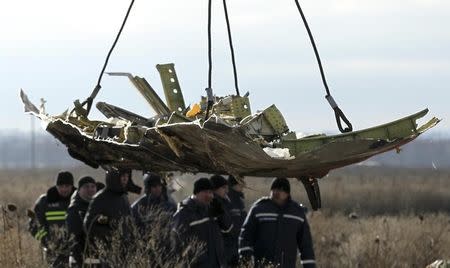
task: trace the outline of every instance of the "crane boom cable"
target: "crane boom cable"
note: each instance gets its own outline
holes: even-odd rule
[[[134,4],[135,0],[131,0],[131,2],[129,6],[121,26],[117,35],[108,53],[100,73],[97,82],[97,84],[91,94],[82,104],[83,107],[86,103],[87,105],[87,115],[88,115],[91,109],[93,101],[99,92],[101,88],[101,83],[102,79],[110,58],[114,49],[117,44],[119,39],[128,19],[130,13]]]
[[[240,96],[239,88],[238,83],[238,77],[236,65],[235,55],[232,37],[231,27],[229,19],[228,10],[226,2],[226,0],[223,0],[223,4],[225,17],[227,26],[228,37],[231,55],[232,64],[233,68],[234,79],[236,94],[238,96]]]
[[[212,24],[211,26],[212,14],[212,0],[208,0],[208,21],[207,25],[208,39],[208,87],[205,89],[207,94],[207,106],[205,114],[204,121],[205,121],[209,118],[209,114],[213,104],[214,100],[212,99],[213,95],[212,90],[212,70],[213,66],[212,65],[212,37],[211,30]]]
[[[305,16],[301,7],[298,0],[295,0],[296,5],[306,29],[312,46],[314,51],[319,68],[321,76],[322,81],[327,95],[325,97],[334,111],[337,124],[339,129],[343,133],[350,132],[354,129],[352,125],[343,112],[339,107],[333,98],[330,92],[321,60],[315,41]],[[347,128],[343,128],[341,120],[347,124]]]

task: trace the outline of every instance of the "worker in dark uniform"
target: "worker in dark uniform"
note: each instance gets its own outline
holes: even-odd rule
[[[131,216],[131,210],[127,194],[130,178],[130,173],[113,169],[106,172],[106,177],[105,179],[106,187],[95,195],[88,208],[84,221],[84,228],[89,239],[89,258],[100,257],[102,264],[118,265],[125,251],[130,238],[127,229]],[[114,232],[119,232],[120,240],[117,250],[120,252],[112,252],[112,240]],[[99,248],[103,248],[106,253],[110,253],[107,260],[105,256],[96,256],[95,253]]]
[[[175,250],[181,254],[191,245],[187,244],[194,239],[203,244],[204,246],[200,255],[184,257],[187,263],[189,267],[206,267],[210,268],[219,267],[226,267],[224,248],[222,233],[230,232],[232,228],[231,218],[225,211],[220,201],[214,197],[210,180],[206,178],[201,178],[194,182],[194,195],[181,202],[178,209],[173,218],[172,241]]]
[[[229,252],[229,265],[234,267],[238,266],[239,259],[238,250],[238,240],[241,229],[244,221],[247,215],[245,209],[243,189],[243,185],[237,181],[234,176],[229,175],[228,182],[229,190],[227,194],[231,204],[230,212],[233,224],[233,228],[229,235],[230,237],[229,239],[225,239],[225,247],[227,252]]]
[[[47,193],[40,196],[35,204],[34,211],[35,217],[30,219],[29,225],[29,229],[31,233],[42,245],[44,252],[46,261],[53,267],[63,267],[67,266],[69,256],[68,251],[65,247],[67,244],[67,232],[65,223],[67,210],[70,203],[70,198],[74,191],[74,179],[72,173],[65,171],[63,171],[58,173],[56,180],[56,185],[48,189]]]
[[[159,217],[163,214],[172,215],[176,210],[176,205],[168,200],[167,199],[163,192],[163,185],[162,178],[158,174],[150,172],[143,175],[144,187],[145,195],[135,201],[131,207],[132,211],[132,214],[136,224],[141,231],[145,232],[145,229],[151,227],[152,217]]]
[[[73,194],[71,203],[68,209],[66,221],[70,239],[70,259],[69,261],[70,267],[82,267],[83,263],[83,257],[85,246],[86,235],[83,228],[83,221],[87,211],[90,202],[97,191],[96,182],[92,177],[86,176],[79,179],[78,184],[78,190]]]
[[[243,225],[239,240],[239,253],[244,260],[248,260],[253,256],[256,267],[269,263],[282,268],[287,268],[296,267],[297,254],[300,253],[301,262],[304,268],[310,268],[315,267],[315,260],[311,235],[304,208],[300,205],[292,200],[290,196],[290,182],[285,178],[276,178],[272,184],[270,197],[263,198],[254,203]]]
[[[223,176],[219,175],[215,175],[210,178],[211,183],[213,187],[214,197],[219,201],[220,201],[227,214],[231,216],[232,205],[230,200],[228,196],[229,189],[228,182]],[[238,252],[237,243],[238,237],[233,238],[234,231],[236,228],[233,223],[233,228],[228,232],[223,234],[224,243],[225,255],[226,262],[228,266],[238,266]],[[236,252],[236,254],[233,253]]]

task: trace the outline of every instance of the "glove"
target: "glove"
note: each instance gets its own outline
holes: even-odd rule
[[[36,217],[36,215],[34,211],[30,209],[27,209],[27,217],[32,220],[33,219],[37,218]]]
[[[43,248],[48,248],[49,246],[49,240],[47,235],[45,235],[40,241],[41,244]]]
[[[97,219],[97,223],[98,223],[102,225],[104,225],[108,224],[109,221],[107,216],[101,215],[99,215]]]
[[[252,254],[244,254],[246,253],[239,255],[239,267],[254,267],[254,260]]]
[[[209,213],[211,217],[218,217],[224,214],[225,212],[224,207],[221,201],[216,197],[211,201],[211,203],[209,209]]]

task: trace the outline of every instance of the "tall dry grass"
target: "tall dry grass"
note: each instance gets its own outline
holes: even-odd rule
[[[450,171],[423,170],[385,169],[361,167],[353,167],[332,172],[329,176],[320,180],[323,208],[320,212],[309,213],[309,218],[312,230],[319,267],[424,267],[437,259],[445,258],[450,259]],[[31,207],[38,196],[46,191],[54,182],[54,177],[58,170],[39,170],[33,173],[29,171],[1,170],[0,175],[0,215],[0,267],[44,267],[39,245],[26,231],[27,220],[25,214],[25,209]],[[248,205],[263,195],[267,195],[271,179],[247,178],[248,188],[245,192]],[[309,206],[302,184],[291,179],[293,198]],[[129,257],[136,267],[143,267],[152,260],[158,262],[153,255],[140,253]],[[71,170],[77,178],[83,175],[90,175],[103,181],[103,171],[86,168]],[[190,194],[190,183],[195,176],[186,176],[179,182],[187,182],[183,193],[179,193],[179,197]],[[145,246],[161,239],[154,236],[153,240],[139,239],[135,242]],[[17,211],[9,211],[6,205],[13,202],[17,207]],[[139,172],[134,179],[136,183],[141,184]],[[163,225],[154,229],[164,232]],[[164,250],[155,256],[164,256]],[[130,199],[136,199],[137,195],[130,195]],[[159,252],[153,247],[152,251]]]
[[[44,267],[43,256],[39,246],[31,235],[26,230],[26,220],[25,213],[20,210],[12,210],[7,208],[12,206],[10,205],[0,205],[0,267]]]
[[[450,218],[448,214],[426,214],[422,216],[380,216],[357,219],[350,219],[347,215],[337,214],[331,216],[320,213],[313,213],[309,219],[312,230],[319,267],[425,267],[437,259],[450,258]]]
[[[446,170],[441,171],[422,169],[406,169],[362,167],[353,167],[338,170],[319,180],[322,199],[322,212],[327,214],[340,213],[348,214],[354,212],[366,216],[435,213],[450,213],[450,171]],[[271,179],[247,178],[248,189],[246,191],[247,200],[249,204],[262,195],[268,195]],[[301,182],[291,178],[291,190],[293,198],[309,208],[309,202]]]

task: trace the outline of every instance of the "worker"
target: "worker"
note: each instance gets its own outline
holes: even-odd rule
[[[272,183],[271,188],[270,197],[264,197],[254,203],[243,225],[239,240],[239,254],[244,261],[249,261],[253,256],[256,267],[261,267],[268,264],[275,265],[276,267],[287,268],[296,267],[297,255],[299,251],[303,267],[308,268],[315,267],[315,260],[311,235],[307,219],[305,215],[305,211],[302,206],[292,200],[290,194],[290,182],[285,178],[276,178]]]
[[[191,247],[190,243],[193,239],[204,246],[192,254],[187,254],[183,261],[187,262],[189,267],[206,267],[210,268],[219,267],[226,267],[223,238],[221,233],[226,233],[231,231],[232,227],[231,219],[224,209],[220,201],[214,197],[213,188],[209,179],[205,178],[200,178],[194,182],[193,196],[187,198],[180,203],[178,209],[173,218],[172,239],[173,246],[179,254],[184,254]]]
[[[70,203],[70,198],[74,191],[74,179],[72,174],[67,171],[62,171],[57,174],[56,181],[56,185],[48,189],[46,193],[40,196],[37,200],[34,207],[34,217],[31,218],[29,224],[29,230],[34,237],[40,242],[43,249],[45,259],[51,267],[63,267],[67,266],[69,255],[64,253],[64,248],[67,244],[67,231],[65,223],[67,210]]]
[[[144,186],[144,191],[145,193],[142,197],[135,201],[131,207],[132,211],[132,214],[136,224],[141,231],[145,231],[150,225],[152,221],[152,217],[160,217],[162,213],[172,216],[176,209],[176,204],[169,201],[166,197],[163,192],[163,184],[162,179],[158,173],[149,172],[144,174],[143,178]]]
[[[73,194],[71,202],[67,212],[67,216],[66,221],[69,234],[70,253],[69,266],[72,267],[82,267],[84,262],[84,252],[86,239],[86,235],[83,228],[83,221],[87,211],[90,202],[97,191],[96,181],[91,176],[84,176],[78,180],[78,190]],[[85,264],[91,264],[89,258]]]
[[[215,198],[220,201],[226,213],[231,217],[232,204],[230,198],[228,197],[229,189],[228,182],[223,176],[219,175],[215,175],[210,178],[211,183],[213,187],[214,197]],[[238,237],[232,237],[237,232],[233,231],[237,228],[233,223],[233,228],[228,233],[223,233],[225,256],[227,265],[230,267],[237,266],[238,264],[238,251],[237,247]],[[237,233],[239,234],[239,230]]]
[[[225,247],[229,254],[229,258],[228,265],[232,267],[237,267],[239,262],[238,247],[238,240],[239,236],[242,226],[247,214],[245,209],[243,187],[242,183],[238,182],[235,177],[230,175],[228,178],[228,182],[229,190],[227,195],[231,203],[230,212],[233,224],[233,228],[229,236],[230,238],[225,240]]]
[[[117,266],[121,266],[125,264],[117,262],[126,261],[122,258],[127,246],[130,242],[130,234],[127,229],[131,218],[131,210],[127,194],[130,178],[130,172],[116,169],[107,170],[105,179],[106,187],[95,195],[88,208],[84,221],[84,228],[88,237],[89,249],[88,253],[90,257],[100,259],[102,265]],[[114,236],[120,240],[116,243],[112,243]],[[104,250],[98,252],[100,248]]]

